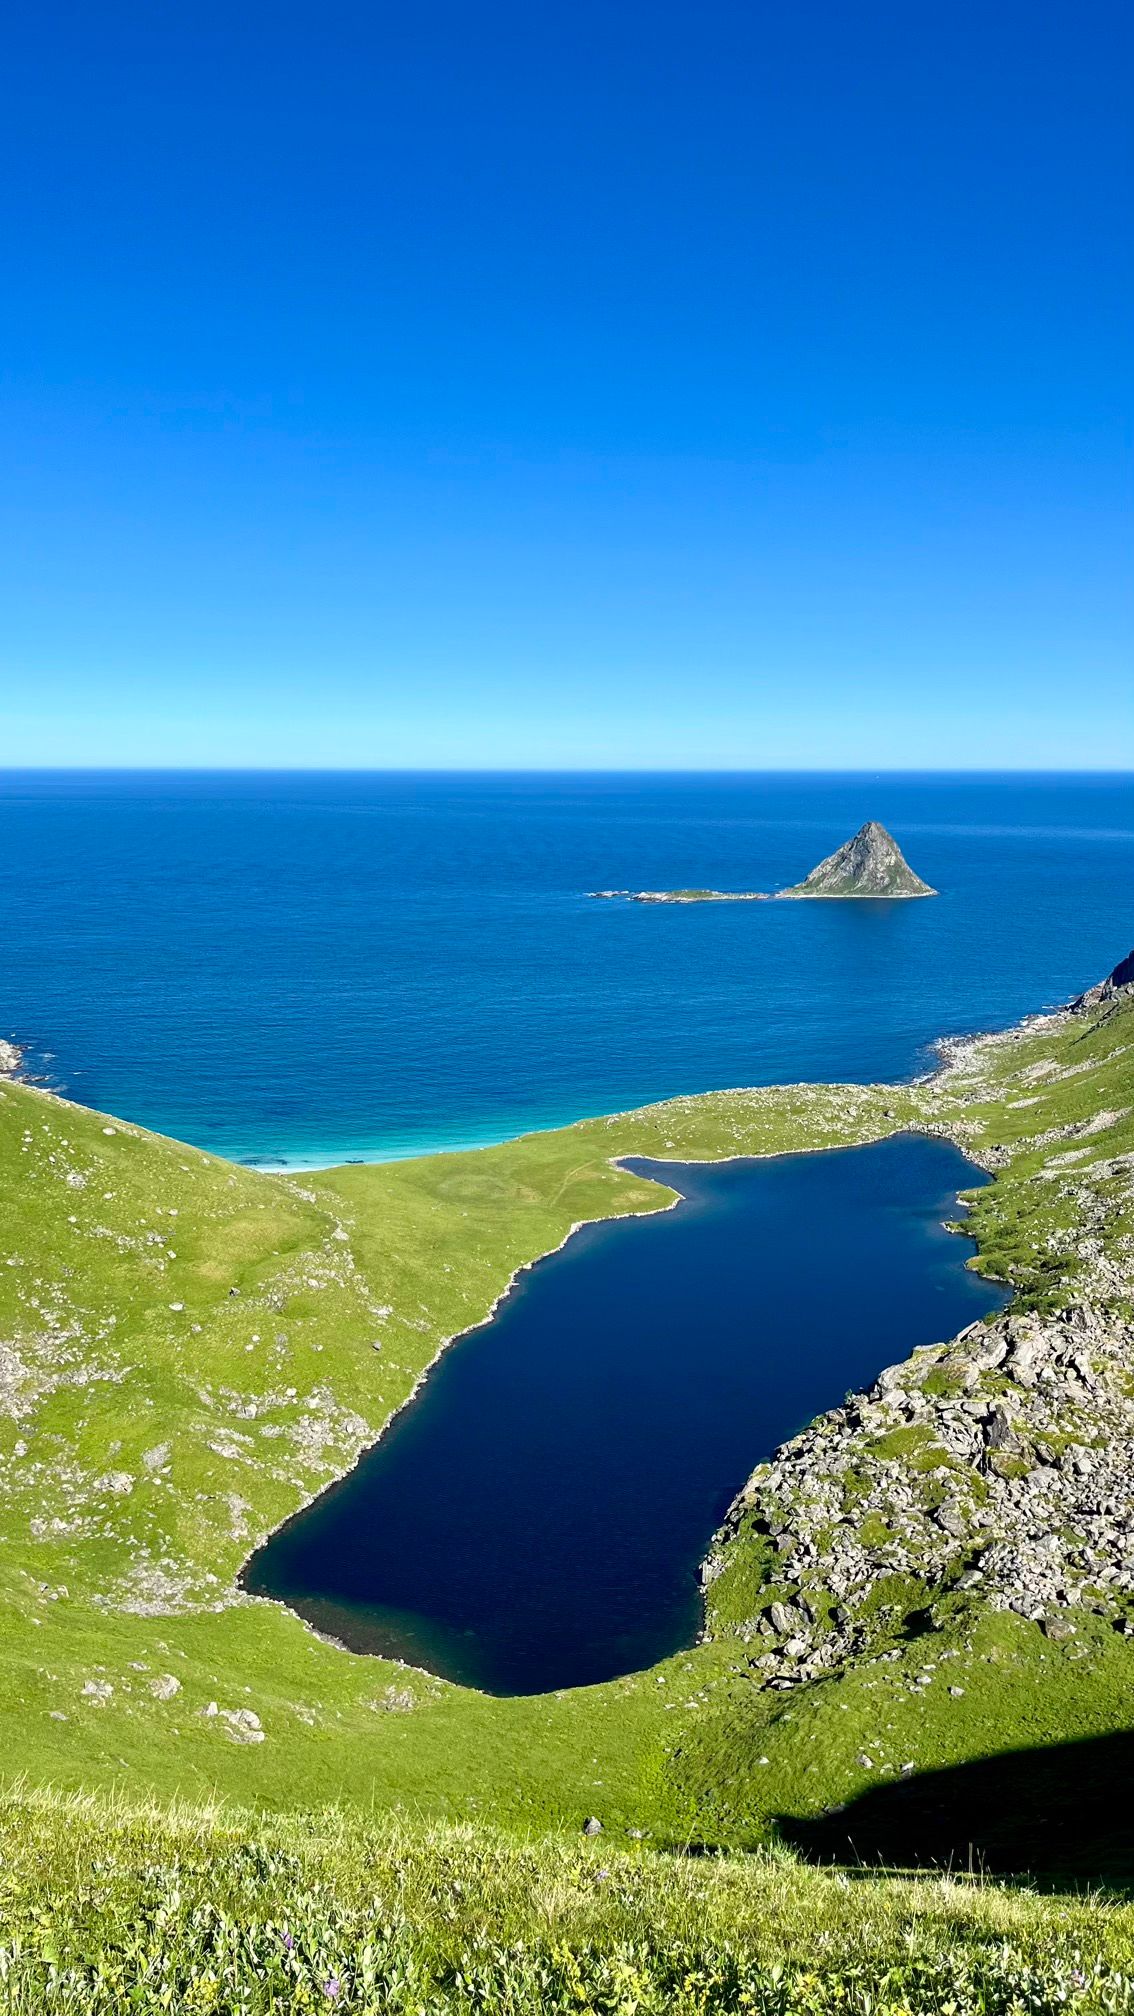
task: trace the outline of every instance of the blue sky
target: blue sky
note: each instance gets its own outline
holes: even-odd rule
[[[54,6],[10,18],[0,134],[4,306],[0,326],[0,726],[6,763],[640,766],[1120,766],[1134,764],[1131,436],[1134,16],[1124,0],[744,4],[344,5]]]

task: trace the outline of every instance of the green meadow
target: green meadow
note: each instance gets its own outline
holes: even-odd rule
[[[1134,1721],[1134,1652],[1101,1616],[1061,1644],[1025,1618],[964,1604],[938,1627],[929,1680],[923,1643],[896,1637],[884,1670],[866,1661],[785,1693],[763,1687],[732,1627],[762,1575],[757,1537],[743,1535],[708,1602],[705,1640],[648,1672],[548,1696],[498,1700],[327,1642],[286,1609],[242,1594],[236,1577],[252,1549],[374,1442],[453,1336],[485,1320],[513,1277],[586,1221],[667,1208],[673,1194],[614,1166],[625,1155],[705,1159],[853,1145],[910,1127],[949,1134],[996,1177],[970,1198],[978,1267],[1012,1285],[1019,1308],[1050,1312],[1087,1293],[1129,1320],[1134,1010],[1120,1004],[963,1046],[933,1078],[909,1086],[771,1088],[684,1099],[475,1152],[292,1176],[251,1172],[14,1081],[0,1089],[0,1711],[5,1735],[0,2007],[508,2009],[1025,2009],[1123,2006],[1132,1924],[1124,1906],[1042,1900],[966,1880],[843,1878],[794,1859],[810,1825],[870,1789],[862,1758],[881,1726],[927,1788],[979,1764],[1012,1772],[1012,1760],[1119,1741]],[[1100,1847],[1076,1834],[1077,1766],[1050,1793],[1067,1805],[1065,1866],[1032,1871],[1047,1884],[1125,1883],[1134,1870],[1120,1827]],[[603,1820],[598,1841],[578,1841],[588,1814]]]

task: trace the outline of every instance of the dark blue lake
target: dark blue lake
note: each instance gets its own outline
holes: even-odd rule
[[[419,1394],[355,1471],[273,1538],[249,1565],[247,1587],[285,1601],[356,1650],[386,1653],[497,1694],[527,1693],[598,1681],[648,1665],[695,1640],[701,1621],[696,1569],[728,1504],[753,1467],[789,1434],[918,1345],[944,1339],[1006,1298],[965,1268],[972,1242],[944,1231],[959,1191],[986,1181],[949,1143],[905,1135],[861,1149],[710,1165],[630,1163],[681,1192],[684,1201],[666,1214],[587,1227],[524,1276],[491,1321],[447,1350]]]

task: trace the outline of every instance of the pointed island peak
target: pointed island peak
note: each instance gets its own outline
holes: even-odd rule
[[[802,882],[780,892],[784,898],[922,897],[938,893],[913,872],[890,833],[878,821],[868,821],[843,845],[819,863]]]

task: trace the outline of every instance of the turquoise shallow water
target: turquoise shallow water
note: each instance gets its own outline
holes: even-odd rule
[[[927,1066],[926,1045],[940,1034],[1006,1024],[1093,981],[1134,943],[1134,784],[1129,777],[148,775],[0,773],[0,910],[5,938],[0,1028],[28,1044],[33,1065],[78,1098],[240,1158],[323,1161],[475,1143],[679,1093],[738,1083],[903,1076]],[[796,878],[870,816],[882,819],[941,897],[920,903],[715,906],[678,910],[588,902],[593,887],[776,887]]]

